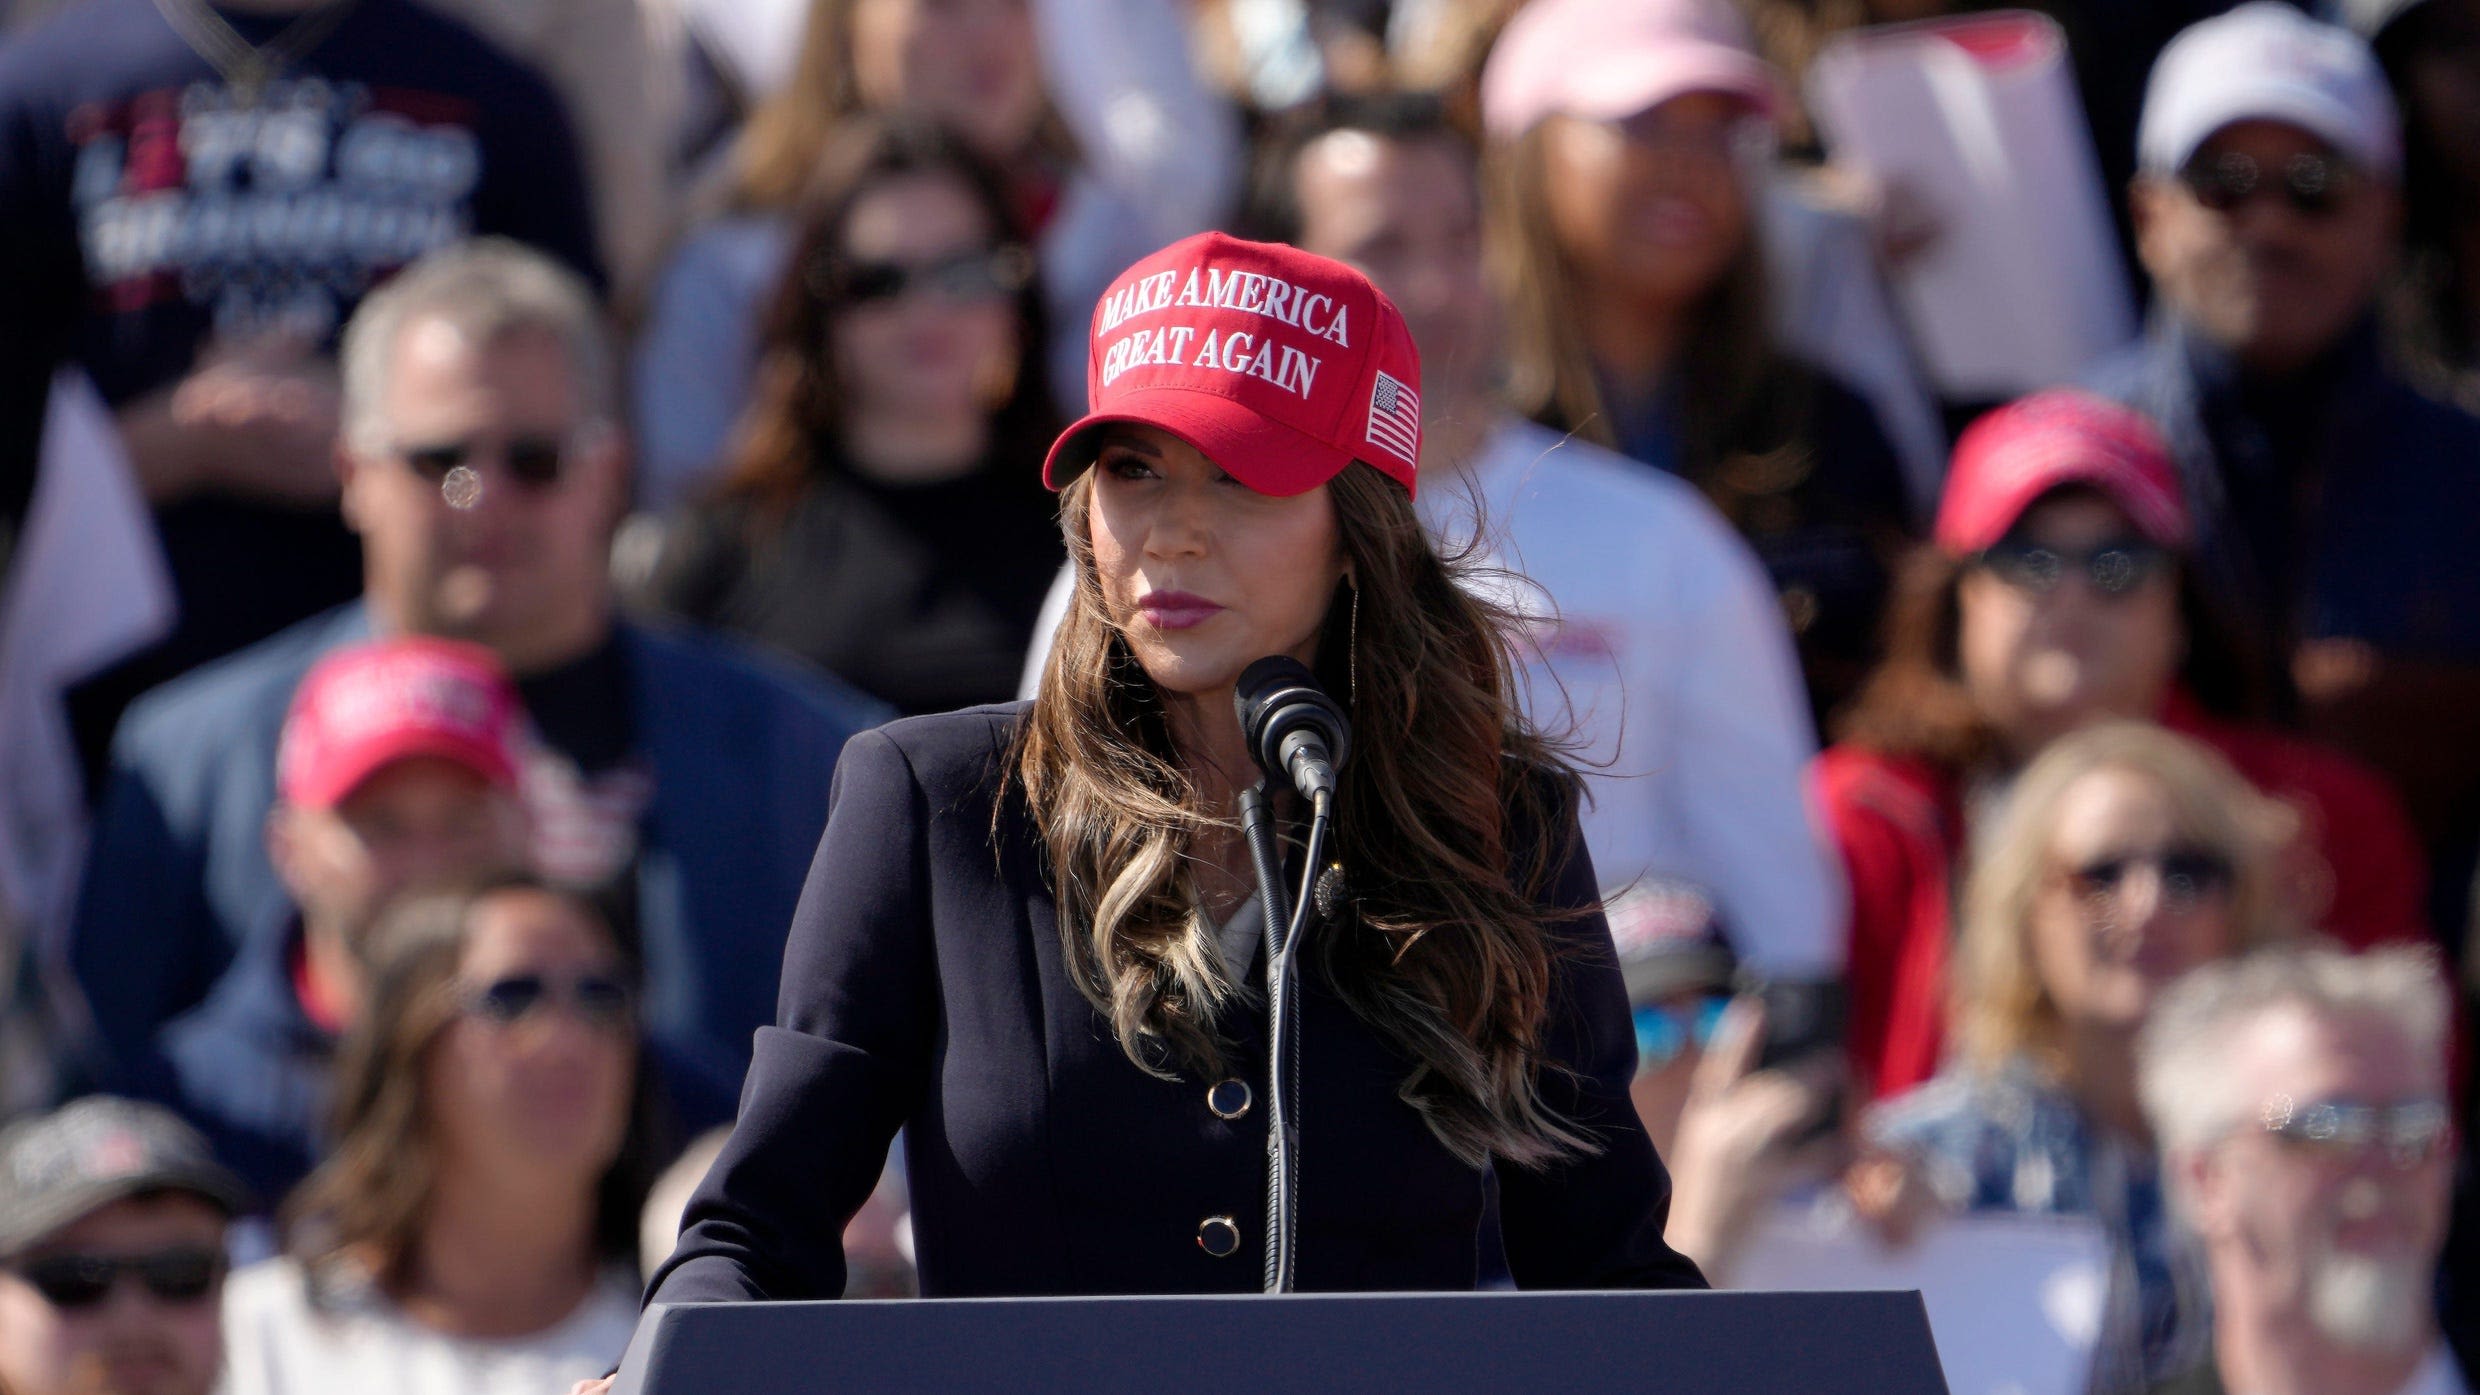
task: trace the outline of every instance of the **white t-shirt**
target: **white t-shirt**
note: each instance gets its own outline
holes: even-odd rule
[[[1593,445],[1508,416],[1462,479],[1425,478],[1415,498],[1424,521],[1449,552],[1472,539],[1476,519],[1489,533],[1478,559],[1502,572],[1491,589],[1507,607],[1534,618],[1526,700],[1537,725],[1578,738],[1591,797],[1582,822],[1617,940],[1663,919],[1656,883],[1685,883],[1717,904],[1742,962],[1769,975],[1811,979],[1839,974],[1844,956],[1844,893],[1838,861],[1806,813],[1801,775],[1815,748],[1791,639],[1763,568],[1722,517],[1687,483]],[[1030,697],[1074,587],[1064,568],[1040,616],[1019,693]]]
[[[301,1264],[288,1256],[238,1270],[226,1283],[223,1306],[227,1359],[221,1395],[324,1395],[351,1390],[356,1395],[544,1395],[568,1390],[576,1381],[599,1377],[616,1365],[631,1338],[639,1309],[639,1288],[626,1270],[610,1269],[576,1311],[552,1328],[524,1338],[485,1340],[447,1336],[414,1323],[372,1286],[358,1283],[332,1295],[327,1306],[313,1308]]]
[[[1531,618],[1525,699],[1536,725],[1580,742],[1590,801],[1582,814],[1585,836],[1621,943],[1655,883],[1686,883],[1715,901],[1743,962],[1778,977],[1822,977],[1840,972],[1842,955],[1840,872],[1803,806],[1802,773],[1815,748],[1792,641],[1762,566],[1724,519],[1687,483],[1583,441],[1510,416],[1493,434],[1464,477],[1424,479],[1417,507],[1444,551],[1455,552],[1482,530],[1483,581],[1500,603]]]

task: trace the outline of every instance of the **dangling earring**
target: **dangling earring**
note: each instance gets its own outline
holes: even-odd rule
[[[1351,593],[1347,653],[1348,701],[1353,710],[1357,713],[1357,632],[1359,592],[1357,585],[1353,583]]]

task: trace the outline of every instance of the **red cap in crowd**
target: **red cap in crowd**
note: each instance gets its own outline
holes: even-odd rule
[[[525,739],[525,719],[520,694],[494,654],[480,646],[435,638],[411,637],[359,645],[326,656],[309,672],[298,689],[282,731],[278,763],[278,791],[289,804],[314,808],[334,807],[385,766],[416,756],[440,757],[468,767],[494,785],[515,788]]]
[[[2175,551],[2188,547],[2191,537],[2190,519],[2176,466],[2157,430],[2143,414],[2083,391],[2049,390],[1983,415],[1964,432],[1954,448],[1935,529],[1936,544],[1951,555],[1968,556],[2001,541],[2038,498],[2062,486],[2081,485],[2096,489],[2124,512],[2148,540]]]
[[[1095,458],[1095,427],[1120,421],[1155,425],[1185,441],[1250,488],[1275,497],[1299,494],[1324,483],[1357,458],[1414,488],[1420,440],[1419,363],[1413,340],[1398,310],[1367,278],[1343,264],[1278,244],[1252,243],[1210,231],[1173,244],[1128,268],[1101,299],[1092,321],[1087,381],[1090,412],[1061,435],[1044,466],[1045,484],[1060,489]]]

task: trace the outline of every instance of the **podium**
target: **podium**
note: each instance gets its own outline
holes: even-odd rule
[[[1176,1395],[1289,1395],[1316,1392],[1410,1391],[1420,1395],[1511,1395],[1539,1390],[1624,1391],[1631,1395],[1947,1395],[1924,1309],[1917,1293],[1571,1292],[940,1300],[658,1305],[644,1317],[621,1368],[613,1395],[813,1395],[817,1392],[939,1392],[943,1395],[1042,1395],[1046,1392],[1164,1391]]]

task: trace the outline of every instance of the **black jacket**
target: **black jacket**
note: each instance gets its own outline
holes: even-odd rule
[[[1259,1099],[1235,1120],[1209,1111],[1207,1080],[1160,1080],[1137,1070],[1066,974],[1038,839],[1017,798],[993,821],[1019,707],[994,707],[899,722],[854,738],[838,763],[828,825],[788,939],[778,1026],[760,1029],[734,1135],[688,1207],[680,1246],[652,1282],[650,1302],[836,1297],[844,1284],[841,1229],[872,1189],[893,1134],[903,1126],[922,1288],[927,1296],[1232,1293],[1260,1287],[1266,1152],[1262,1065],[1254,1057],[1237,1067]],[[1308,973],[1304,973],[1300,1282],[1308,1290],[1442,1290],[1474,1286],[1484,1176],[1450,1156],[1395,1093],[1408,1068]],[[1548,1101],[1603,1140],[1600,1153],[1544,1173],[1499,1167],[1506,1255],[1518,1283],[1534,1287],[1702,1287],[1696,1267],[1663,1244],[1669,1182],[1626,1096],[1635,1061],[1631,1020],[1603,920],[1591,914],[1561,932],[1581,941],[1561,961],[1549,1041],[1553,1058],[1572,1069],[1545,1074]],[[1580,838],[1555,883],[1558,904],[1588,904],[1596,884]],[[1218,1259],[1198,1242],[1202,1222],[1228,1216],[1242,1238],[1237,1252]],[[1263,1040],[1262,1015],[1235,1015],[1229,1034],[1242,1043]]]

